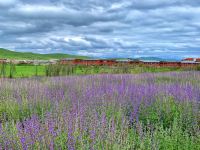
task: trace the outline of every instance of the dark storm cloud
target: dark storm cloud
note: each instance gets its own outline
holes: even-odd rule
[[[0,47],[23,51],[31,51],[43,53],[56,52],[62,52],[74,54],[78,54],[105,57],[118,57],[151,56],[185,57],[186,55],[195,56],[200,56],[199,46],[200,38],[200,3],[196,0],[141,0],[143,1],[134,0],[130,1],[126,0],[85,0],[84,2],[81,0],[26,0],[0,0]]]

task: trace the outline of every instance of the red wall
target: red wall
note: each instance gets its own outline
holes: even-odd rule
[[[132,61],[128,62],[123,62],[123,63],[115,61],[116,60],[86,60],[77,59],[73,60],[62,60],[61,59],[60,64],[65,64],[82,65],[107,65],[109,66],[121,64],[129,64],[136,65],[140,64],[145,66],[156,67],[194,67],[198,65],[198,64],[193,63],[189,63],[173,62],[136,62]]]

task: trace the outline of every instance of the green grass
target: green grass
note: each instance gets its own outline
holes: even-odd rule
[[[30,77],[36,75],[36,66],[16,66],[16,72],[15,76],[18,77]],[[45,66],[37,66],[38,70],[38,76],[44,76],[45,74]]]
[[[80,56],[65,54],[58,53],[50,54],[40,54],[28,52],[19,52],[11,51],[6,49],[0,48],[0,59],[3,58],[8,59],[25,60],[34,60],[32,59],[43,60],[55,59],[70,58],[89,58],[85,56]]]
[[[36,75],[36,70],[36,66],[32,65],[17,65],[16,67],[15,65],[16,71],[13,76],[14,77],[18,78],[19,77],[31,77]],[[45,66],[37,66],[38,73],[37,74],[39,76],[45,76]],[[9,77],[10,71],[10,66],[8,66],[10,65],[6,66],[6,77]]]
[[[63,76],[68,75],[77,75],[96,74],[102,74],[106,73],[111,74],[128,74],[126,73],[132,74],[136,74],[150,72],[156,73],[157,72],[164,72],[177,71],[181,71],[181,69],[177,68],[163,68],[143,67],[138,66],[132,67],[124,67],[96,66],[78,66],[56,65],[52,65],[51,68],[53,72],[57,70],[61,70],[60,71],[59,75]],[[14,71],[13,76],[14,78],[23,77],[42,76],[44,76],[46,75],[46,66],[42,65],[37,66],[33,65],[15,65],[15,73]],[[6,77],[9,77],[10,73],[10,64],[7,64],[6,67]],[[70,70],[71,67],[73,70],[73,72],[71,72],[67,73],[67,70]],[[62,68],[66,69],[65,73],[62,73]],[[1,74],[2,65],[0,65],[0,72]],[[52,74],[52,76],[58,76],[58,74]],[[36,72],[37,69],[37,74]]]

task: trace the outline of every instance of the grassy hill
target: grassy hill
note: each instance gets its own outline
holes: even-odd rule
[[[27,59],[32,60],[34,59],[41,60],[58,59],[67,58],[87,58],[89,57],[83,56],[72,55],[59,53],[49,54],[42,54],[27,52],[19,52],[11,51],[6,49],[0,48],[0,58],[12,59],[23,60],[29,60]]]

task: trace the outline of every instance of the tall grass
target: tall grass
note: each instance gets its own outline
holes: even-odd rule
[[[51,65],[47,65],[45,68],[46,77],[47,76],[62,76],[75,74],[74,71],[74,69],[75,67],[71,65],[58,65],[60,64],[55,65],[49,64]]]
[[[9,65],[10,66],[9,69],[10,67],[9,74],[9,78],[13,78],[16,72],[16,70],[15,63],[14,65],[11,61]]]
[[[8,64],[4,62],[1,64],[0,65],[0,77],[6,78],[5,77],[13,78],[15,76],[16,72],[16,66],[15,68],[16,65],[11,62]]]
[[[6,68],[7,64],[3,62],[4,63],[0,64],[1,77],[6,77]]]
[[[200,149],[200,118],[200,101],[200,72],[185,72],[179,73],[173,72],[171,73],[164,73],[154,74],[148,73],[137,75],[100,75],[78,76],[20,79],[8,79],[0,80],[0,148],[3,149],[96,149],[160,149],[166,149],[195,150]]]

